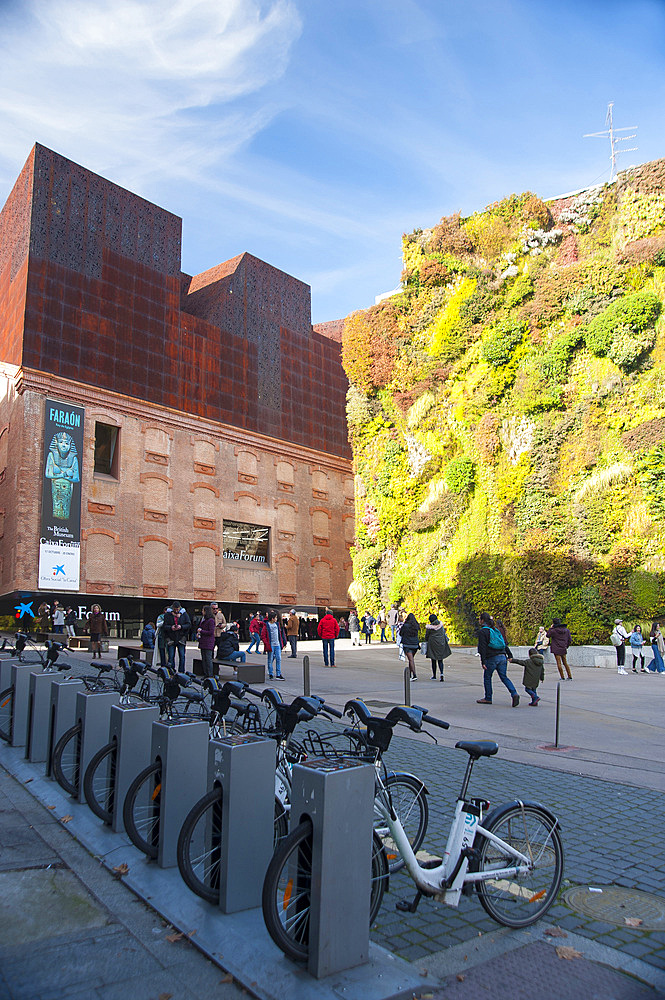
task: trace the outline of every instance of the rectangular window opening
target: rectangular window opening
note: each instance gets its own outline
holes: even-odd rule
[[[94,468],[95,474],[107,475],[119,479],[119,427],[95,422],[95,445]]]

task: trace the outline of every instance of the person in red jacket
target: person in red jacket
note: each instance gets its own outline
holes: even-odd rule
[[[261,634],[263,626],[263,622],[260,613],[258,611],[252,615],[249,626],[250,638],[250,642],[246,652],[249,653],[252,651],[254,644],[256,645],[256,651],[258,654],[261,638]]]
[[[331,609],[325,608],[325,614],[318,624],[317,631],[319,636],[322,640],[323,650],[324,665],[334,667],[335,665],[335,640],[339,635],[340,628],[338,623],[333,616]]]

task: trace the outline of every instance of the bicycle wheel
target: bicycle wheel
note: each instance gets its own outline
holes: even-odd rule
[[[98,750],[91,759],[85,771],[83,781],[83,788],[85,799],[93,813],[107,825],[111,825],[113,817],[117,755],[117,743],[115,739]]]
[[[52,772],[55,779],[68,794],[74,797],[78,795],[82,723],[77,723],[65,732],[55,745],[52,758]]]
[[[306,819],[282,841],[268,867],[262,893],[262,908],[267,929],[274,942],[288,957],[297,962],[304,962],[308,959],[309,946],[310,900],[312,872],[312,822]],[[380,908],[388,876],[387,861],[379,838],[374,832],[373,837],[370,914],[370,924],[374,922]]]
[[[481,904],[489,915],[499,923],[512,928],[525,927],[537,921],[549,908],[556,899],[563,875],[563,847],[556,819],[547,811],[535,804],[512,803],[500,809],[489,818],[485,828],[495,836],[531,859],[531,865],[524,873],[476,883]],[[483,872],[509,867],[517,862],[502,846],[484,837],[476,837],[480,842],[477,870]]]
[[[177,847],[177,861],[180,873],[186,885],[196,894],[208,902],[218,905],[220,890],[220,867],[222,836],[223,797],[222,788],[218,786],[198,801],[186,817],[179,835]]]
[[[0,693],[0,737],[7,742],[11,743],[13,732],[13,702],[14,690],[12,686]]]
[[[429,819],[429,811],[425,787],[421,781],[413,775],[399,773],[390,775],[384,781],[384,787],[389,794],[393,808],[406,833],[414,853],[418,850],[422,843],[426,832]],[[375,806],[374,828],[381,839],[386,855],[390,874],[395,874],[403,868],[405,863],[401,857],[384,818]]]
[[[140,772],[129,786],[123,806],[123,820],[127,834],[134,845],[151,859],[156,859],[158,855],[162,778],[161,762],[157,761]]]

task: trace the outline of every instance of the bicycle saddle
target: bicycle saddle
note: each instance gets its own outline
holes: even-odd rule
[[[495,742],[489,741],[458,741],[454,747],[465,750],[470,756],[476,759],[482,756],[489,757],[495,755],[498,751],[498,746]]]

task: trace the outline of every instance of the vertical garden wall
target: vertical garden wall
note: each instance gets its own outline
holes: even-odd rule
[[[606,640],[615,616],[646,622],[665,611],[665,219],[665,160],[622,173],[614,184],[591,188],[576,196],[546,203],[531,193],[509,197],[466,219],[455,215],[403,237],[404,272],[401,292],[372,308],[349,316],[344,325],[343,360],[350,383],[346,410],[356,470],[356,540],[352,596],[361,609],[399,600],[422,620],[433,609],[442,612],[457,642],[473,641],[478,611],[487,609],[503,618],[514,641],[531,641],[537,624],[564,617],[577,643]]]

